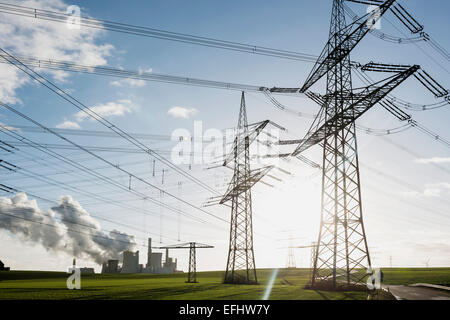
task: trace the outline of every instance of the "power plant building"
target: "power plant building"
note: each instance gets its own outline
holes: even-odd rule
[[[170,258],[168,249],[166,249],[165,259],[163,264],[163,253],[159,252],[152,252],[152,241],[150,237],[148,241],[147,262],[144,268],[142,264],[139,264],[139,251],[134,252],[130,251],[123,251],[123,260],[122,267],[119,266],[119,260],[109,260],[102,265],[102,273],[142,273],[165,274],[169,274],[177,272],[177,259]]]
[[[94,268],[88,267],[84,267],[80,268],[80,273],[83,274],[95,274],[95,272]]]
[[[78,268],[80,269],[80,273],[83,274],[95,274],[95,272],[94,268],[88,267],[81,267],[83,268]],[[73,260],[73,264],[72,262],[73,267],[76,267],[76,259],[74,256]],[[102,271],[103,273],[103,270]]]
[[[119,265],[119,260],[108,260],[108,261],[103,263],[102,268],[102,273],[110,274],[113,273],[118,273],[120,272]]]
[[[122,266],[121,273],[140,273],[142,268],[139,264],[139,251],[134,252],[130,251],[124,251],[123,254],[123,262]]]

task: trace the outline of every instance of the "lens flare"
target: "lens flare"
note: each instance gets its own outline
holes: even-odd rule
[[[276,270],[275,268],[268,283],[266,290],[262,299],[263,300],[268,300],[270,296],[272,289],[274,283],[278,273],[279,269],[277,268]]]

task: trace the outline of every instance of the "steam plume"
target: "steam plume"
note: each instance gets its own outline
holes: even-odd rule
[[[70,196],[61,196],[58,205],[46,211],[41,210],[35,200],[29,200],[25,193],[19,193],[10,198],[0,196],[0,229],[4,229],[18,236],[22,241],[38,243],[49,251],[64,252],[77,257],[91,259],[100,264],[109,259],[118,259],[121,252],[125,250],[131,250],[135,245],[134,236],[114,230],[108,233],[102,231],[98,222],[76,201]]]

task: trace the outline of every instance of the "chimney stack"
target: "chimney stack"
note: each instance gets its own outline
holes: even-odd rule
[[[170,249],[166,248],[166,252],[165,263],[167,264],[169,261],[169,250]]]
[[[146,267],[149,268],[151,267],[151,263],[152,247],[152,239],[150,238],[148,238],[148,252],[147,263]]]

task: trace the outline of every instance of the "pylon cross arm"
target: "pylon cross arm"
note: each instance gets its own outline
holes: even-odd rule
[[[219,203],[222,204],[230,200],[234,197],[240,194],[245,192],[251,188],[267,174],[274,166],[268,166],[250,171],[250,175],[243,180],[238,185],[234,185],[230,184],[230,186],[228,190],[223,197]]]
[[[415,65],[393,77],[389,77],[390,80],[382,85],[372,85],[367,87],[363,90],[364,94],[359,99],[343,110],[343,112],[335,115],[320,125],[320,123],[310,129],[306,136],[291,155],[296,156],[311,147],[319,143],[326,138],[341,130],[351,123],[355,121],[404,81],[410,76],[420,69],[419,65]],[[331,126],[334,129],[330,130]]]
[[[328,49],[331,43],[335,41],[335,35],[331,35],[325,47],[300,91],[301,92],[306,92],[309,88],[326,74],[330,70],[344,59],[356,46],[370,30],[372,15],[368,13],[368,17],[364,20],[361,18],[353,23],[343,29],[355,28],[351,31],[349,31],[347,36],[330,52]],[[379,6],[379,18],[394,4],[395,0],[387,0]],[[341,30],[342,33],[347,30]]]

